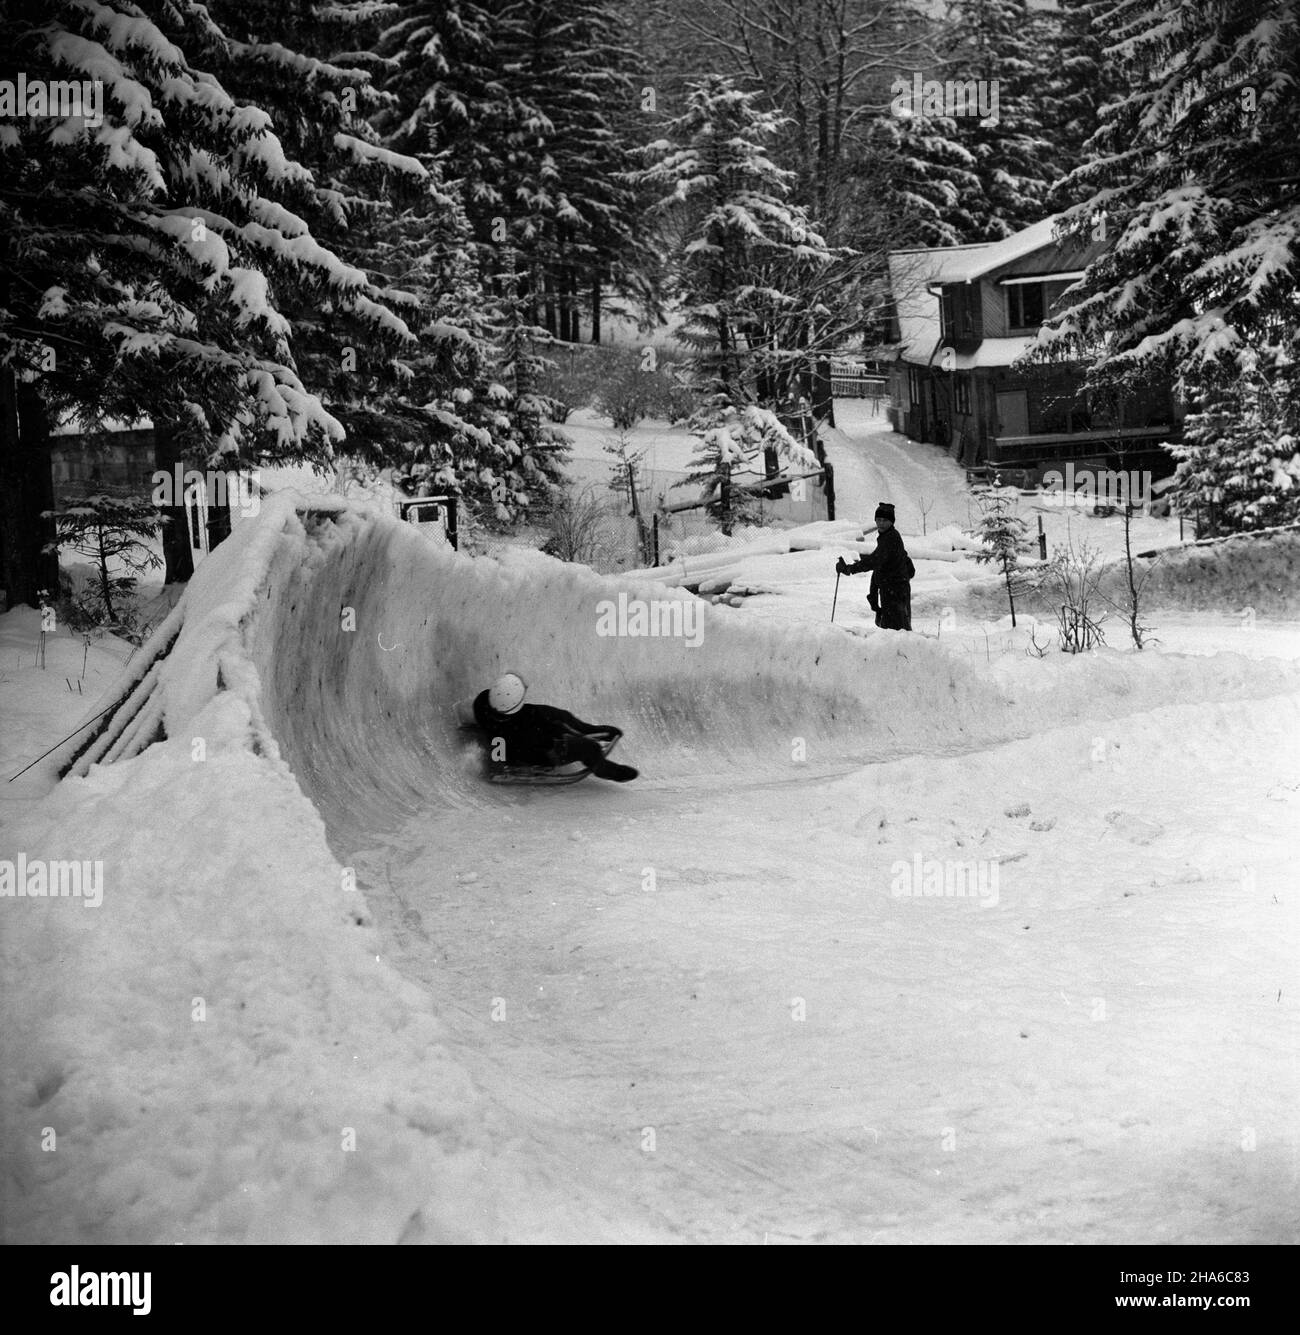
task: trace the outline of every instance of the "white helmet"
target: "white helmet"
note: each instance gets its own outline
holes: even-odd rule
[[[523,704],[527,689],[527,685],[519,675],[512,673],[507,673],[499,678],[489,689],[488,700],[492,709],[499,713],[508,714],[516,712]]]

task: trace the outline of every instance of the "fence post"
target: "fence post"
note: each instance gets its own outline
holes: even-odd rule
[[[659,524],[661,519],[657,510],[653,515],[652,522],[653,560],[653,566],[657,568],[660,564]]]
[[[823,462],[823,471],[827,508],[827,519],[832,522],[835,518],[834,466],[827,457]]]

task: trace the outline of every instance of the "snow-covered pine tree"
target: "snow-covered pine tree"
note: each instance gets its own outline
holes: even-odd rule
[[[1115,37],[1106,57],[1119,63],[1130,88],[1123,100],[1104,108],[1094,159],[1077,168],[1069,185],[1086,191],[1087,198],[1066,213],[1063,226],[1077,234],[1102,230],[1112,243],[1075,287],[1070,305],[1048,321],[1039,335],[1039,356],[1088,359],[1090,385],[1116,393],[1168,375],[1191,408],[1175,503],[1207,515],[1213,505],[1222,527],[1255,527],[1296,513],[1289,461],[1300,426],[1300,144],[1293,129],[1300,120],[1300,15],[1291,0],[1211,0],[1192,7],[1175,0],[1118,0],[1100,22]]]
[[[325,212],[324,189],[285,150],[267,113],[231,97],[210,70],[228,58],[228,40],[198,0],[139,6],[124,0],[50,0],[34,22],[27,7],[3,0],[4,44],[0,77],[48,81],[103,80],[103,117],[22,116],[0,125],[0,213],[5,283],[0,324],[0,361],[6,381],[1,466],[23,478],[41,475],[20,457],[45,451],[44,418],[71,414],[90,426],[107,417],[172,423],[187,456],[216,467],[324,457],[345,430],[298,373],[293,326],[277,303],[286,300],[326,307],[393,354],[412,343],[410,331],[369,277],[316,240],[304,216]],[[32,553],[5,541],[5,578],[14,599],[34,598]],[[2,489],[6,511],[31,512],[33,496]],[[308,108],[315,94],[304,84],[300,96]]]
[[[395,100],[376,117],[387,147],[416,155],[442,183],[434,214],[410,212],[391,269],[399,286],[424,294],[430,317],[420,329],[424,358],[414,365],[410,399],[423,425],[404,409],[401,419],[409,437],[399,480],[408,490],[456,485],[473,509],[480,504],[493,522],[509,522],[549,493],[568,439],[546,424],[546,405],[535,386],[539,368],[532,340],[548,336],[535,322],[543,280],[539,255],[550,212],[539,192],[555,175],[549,156],[537,143],[550,130],[542,112],[522,98],[506,67],[510,26],[519,20],[503,5],[454,0],[448,4],[401,2],[377,44],[383,58],[383,91]]]
[[[666,135],[643,149],[648,164],[637,174],[638,182],[656,194],[655,210],[679,238],[673,285],[684,317],[679,337],[693,350],[691,365],[694,387],[704,402],[697,424],[707,428],[719,425],[729,412],[754,403],[772,409],[789,396],[812,357],[807,344],[792,343],[811,310],[801,299],[800,285],[823,270],[834,258],[799,207],[787,202],[794,174],[777,166],[767,154],[781,118],[756,106],[756,98],[724,78],[714,75],[690,87],[686,111],[668,125]]]
[[[720,405],[693,418],[692,433],[698,440],[685,477],[673,486],[700,485],[707,513],[718,522],[722,532],[729,536],[735,526],[758,508],[754,495],[739,490],[734,476],[769,452],[805,468],[816,469],[817,458],[791,436],[773,411],[752,404],[742,406]]]
[[[509,245],[519,268],[518,296],[531,304],[529,321],[568,341],[578,339],[580,309],[587,303],[597,326],[607,284],[652,302],[655,291],[640,209],[624,175],[630,163],[627,141],[636,93],[629,73],[633,60],[616,7],[602,0],[399,0],[378,45],[385,62],[385,88],[397,96],[397,107],[379,121],[390,146],[409,153],[435,152],[448,180],[461,182],[483,275],[497,268],[496,252]]]
[[[301,216],[319,243],[346,257],[382,291],[385,302],[414,330],[422,321],[422,295],[393,282],[392,256],[411,214],[420,215],[434,229],[441,194],[436,167],[384,149],[369,121],[389,100],[374,85],[376,58],[369,52],[378,29],[373,6],[353,0],[299,0],[290,6],[278,0],[210,0],[209,9],[228,40],[213,49],[213,72],[233,98],[266,111],[273,121],[285,155],[309,171],[317,186],[314,198],[303,202]],[[425,348],[408,347],[402,357],[371,338],[364,324],[314,295],[282,291],[278,306],[292,325],[295,360],[300,375],[345,429],[349,454],[370,464],[385,462],[412,442],[406,394],[420,394],[413,369],[428,358]],[[175,423],[156,422],[160,467],[171,469],[178,456]],[[173,510],[165,540],[175,540],[183,527],[181,511]],[[189,556],[181,543],[168,557],[183,564]]]
[[[624,43],[624,26],[607,0],[535,0],[505,5],[496,45],[506,83],[525,104],[541,112],[545,152],[553,170],[540,208],[533,255],[540,267],[543,295],[538,313],[550,334],[564,341],[578,341],[580,308],[585,304],[599,314],[601,284],[613,275],[615,261],[629,262],[636,247],[638,215],[635,196],[626,180],[633,161],[624,137],[636,95],[630,73],[634,56]]]
[[[393,252],[401,249],[403,226],[415,215],[430,227],[439,226],[438,212],[449,207],[435,165],[385,149],[370,121],[393,101],[375,85],[378,60],[370,50],[379,35],[374,6],[360,0],[209,0],[209,8],[229,40],[217,50],[213,71],[237,100],[259,107],[271,116],[285,153],[313,174],[318,209],[303,215],[317,241],[345,255],[383,291],[385,301],[414,329],[421,322],[426,297],[394,283]],[[398,360],[368,338],[366,329],[330,303],[302,303],[286,292],[280,307],[293,324],[295,354],[300,373],[346,428],[351,453],[372,457],[392,442],[392,424],[412,379],[411,361],[420,354],[412,347]]]
[[[1044,132],[1053,145],[1053,159],[1070,170],[1086,159],[1085,146],[1100,127],[1102,107],[1119,100],[1127,88],[1120,67],[1106,56],[1106,48],[1111,39],[1108,18],[1114,0],[1058,0],[1059,8],[1040,15],[1049,33],[1050,58],[1044,70],[1046,82]],[[1048,197],[1054,208],[1075,202],[1063,189],[1064,176],[1054,181]]]
[[[989,96],[996,88],[998,104],[995,123],[987,124],[968,104],[957,118],[957,141],[970,153],[979,186],[976,192],[964,191],[948,219],[966,242],[1000,239],[1046,215],[1045,199],[1049,186],[1059,174],[1052,145],[1045,131],[1044,71],[1048,66],[1048,29],[1041,11],[1024,0],[952,0],[949,11],[952,22],[944,81],[981,83]]]
[[[759,97],[759,103],[784,117],[772,149],[773,158],[796,173],[791,198],[806,209],[817,227],[834,244],[855,244],[862,213],[872,209],[873,195],[863,193],[858,167],[861,147],[879,89],[906,67],[911,69],[930,58],[933,23],[912,0],[708,0],[659,0],[659,11],[671,17],[671,31],[654,31],[655,46],[669,45],[678,77],[696,81],[706,73],[726,74]],[[680,105],[685,92],[674,83],[664,105]],[[673,32],[690,44],[683,49],[674,42]]]
[[[469,227],[457,194],[440,192],[401,214],[386,233],[384,265],[395,284],[419,297],[418,350],[406,361],[409,377],[399,393],[390,396],[385,440],[367,456],[375,463],[392,463],[399,485],[411,495],[453,489],[472,515],[481,504],[495,512],[500,491],[497,476],[511,429],[504,391],[495,384],[493,305],[486,299],[468,243]]]
[[[909,0],[713,0],[707,4],[667,0],[660,11],[672,18],[669,32],[655,31],[654,40],[670,39],[679,78],[698,80],[705,71],[725,74],[756,96],[756,105],[776,112],[782,120],[766,147],[772,160],[794,173],[787,202],[802,207],[813,227],[836,252],[835,263],[804,271],[801,316],[786,343],[809,348],[812,373],[803,385],[819,418],[834,423],[829,358],[859,348],[864,328],[878,315],[887,286],[887,251],[903,243],[932,240],[932,232],[907,227],[910,206],[953,208],[960,195],[949,174],[967,155],[958,147],[944,153],[933,130],[898,153],[901,123],[887,124],[888,93],[881,108],[882,89],[902,73],[933,62],[932,39],[939,25]],[[672,29],[691,37],[686,50],[671,42]],[[939,241],[955,239],[956,233],[945,223]],[[935,147],[934,162],[918,162],[930,145]],[[673,79],[674,106],[686,100]]]
[[[553,407],[539,386],[547,360],[537,349],[550,339],[545,329],[529,323],[530,299],[517,295],[518,285],[511,252],[506,252],[498,282],[504,293],[499,306],[503,323],[496,336],[501,380],[489,391],[507,415],[503,433],[497,448],[499,464],[481,479],[490,485],[496,520],[506,522],[516,519],[539,497],[549,497],[551,490],[562,482],[562,466],[568,454],[569,438],[550,423]]]
[[[399,153],[433,154],[442,165],[446,181],[459,184],[473,235],[473,252],[482,275],[500,271],[500,256],[507,248],[524,262],[518,267],[519,297],[538,305],[542,295],[540,268],[533,260],[554,209],[555,166],[546,145],[552,129],[540,107],[521,96],[517,69],[512,68],[507,53],[517,56],[524,39],[520,31],[521,12],[507,0],[397,0],[383,10],[389,21],[376,46],[384,64],[383,86],[397,100],[377,120],[386,145]]]
[[[915,245],[931,247],[958,245],[979,227],[974,217],[964,209],[963,200],[978,199],[982,184],[975,172],[975,158],[960,140],[954,118],[928,116],[906,107],[907,115],[884,114],[874,117],[857,171],[869,188],[863,192],[874,202],[870,215],[885,220],[891,247]]]
[[[978,493],[977,498],[980,508],[980,519],[975,533],[983,547],[975,556],[976,562],[995,564],[1004,579],[1013,628],[1016,624],[1014,577],[1019,567],[1020,557],[1030,549],[1026,523],[1015,511],[1014,491],[1003,486],[1000,477],[995,475],[992,485]]]
[[[1283,380],[1280,386],[1256,371],[1244,373],[1236,382],[1209,385],[1198,395],[1200,410],[1185,418],[1183,443],[1169,447],[1179,463],[1170,496],[1175,508],[1195,517],[1198,535],[1250,530],[1300,522],[1300,428],[1293,399],[1290,406],[1279,402],[1279,395],[1295,391]]]
[[[80,610],[97,625],[132,631],[134,622],[130,601],[140,575],[161,563],[151,544],[161,521],[158,509],[147,498],[93,493],[46,516],[56,525],[57,543],[91,558],[95,576]]]

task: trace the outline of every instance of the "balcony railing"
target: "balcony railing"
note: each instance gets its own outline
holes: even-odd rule
[[[1137,427],[1110,427],[1071,432],[1057,432],[989,437],[987,457],[990,463],[1009,463],[1064,460],[1068,458],[1100,457],[1127,452],[1135,448],[1150,452],[1164,442],[1181,440],[1180,425],[1172,424]]]
[[[1044,444],[1064,444],[1133,439],[1177,438],[1180,430],[1176,424],[1136,427],[1110,427],[1068,432],[1040,433],[1014,436],[1000,435],[991,438],[991,443],[1000,447],[1030,446]]]

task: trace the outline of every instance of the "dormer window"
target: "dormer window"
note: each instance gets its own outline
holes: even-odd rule
[[[969,339],[975,336],[974,307],[977,297],[976,289],[962,286],[946,285],[940,289],[940,330],[942,343],[948,344],[960,339]]]
[[[1045,284],[1041,282],[1008,284],[1005,289],[1007,302],[1008,328],[1012,331],[1035,330],[1043,323],[1045,309]]]

